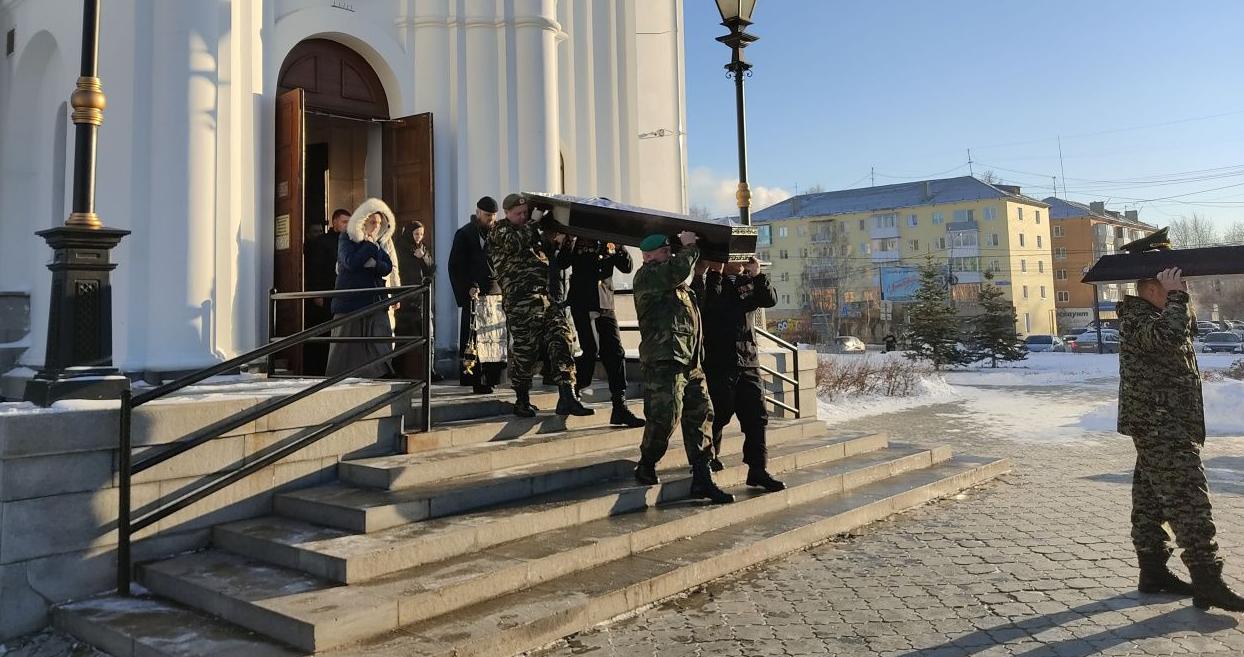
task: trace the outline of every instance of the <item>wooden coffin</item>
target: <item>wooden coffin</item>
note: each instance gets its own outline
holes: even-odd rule
[[[1164,269],[1172,267],[1180,267],[1184,278],[1244,276],[1244,246],[1220,246],[1214,247],[1146,251],[1138,253],[1125,253],[1102,256],[1089,270],[1082,279],[1083,283],[1101,284],[1134,282],[1141,279],[1151,278]]]
[[[745,260],[756,253],[757,229],[752,226],[729,225],[697,220],[681,214],[623,204],[606,199],[524,192],[524,196],[532,208],[543,210],[545,215],[541,220],[545,228],[584,238],[636,247],[648,234],[659,233],[668,235],[673,243],[677,244],[676,235],[684,229],[700,235],[699,245],[705,259],[722,262]]]

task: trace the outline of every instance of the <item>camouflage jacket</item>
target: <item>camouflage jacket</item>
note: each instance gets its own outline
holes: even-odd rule
[[[1141,297],[1127,296],[1120,305],[1120,378],[1118,432],[1131,436],[1160,434],[1189,435],[1200,441],[1204,436],[1204,414],[1200,375],[1193,343],[1196,321],[1189,307],[1189,295],[1181,291],[1168,292],[1165,307],[1159,309]]]
[[[495,270],[506,304],[512,304],[524,298],[549,295],[549,261],[543,247],[539,229],[532,223],[519,226],[501,218],[488,235],[489,256]]]
[[[663,263],[647,262],[636,273],[633,282],[633,293],[641,337],[639,348],[640,363],[646,366],[666,362],[674,362],[684,365],[698,365],[701,361],[703,346],[701,317],[697,298],[686,281],[700,255],[699,248],[689,245]]]

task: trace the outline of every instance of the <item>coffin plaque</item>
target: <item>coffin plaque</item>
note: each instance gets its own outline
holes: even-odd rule
[[[545,211],[541,221],[544,228],[594,240],[637,247],[645,236],[654,233],[666,234],[674,241],[674,237],[684,229],[700,235],[699,245],[705,259],[722,262],[745,260],[755,254],[758,230],[752,226],[729,225],[697,220],[681,214],[623,204],[603,198],[590,198],[565,195],[524,192],[524,196],[532,208]]]
[[[1134,253],[1123,253],[1102,256],[1086,273],[1082,279],[1082,283],[1101,284],[1134,282],[1141,279],[1152,278],[1165,268],[1180,267],[1183,278],[1244,276],[1244,246],[1219,246],[1201,248],[1157,250]]]

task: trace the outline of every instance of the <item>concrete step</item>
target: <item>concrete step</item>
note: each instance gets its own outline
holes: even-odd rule
[[[909,471],[841,493],[802,502],[746,522],[706,532],[692,538],[642,550],[621,559],[552,580],[438,617],[408,625],[361,644],[343,646],[332,653],[335,657],[509,657],[620,616],[772,558],[813,545],[867,523],[984,482],[1010,469],[1005,461],[958,456],[928,468]],[[69,603],[54,611],[56,626],[118,657],[206,657],[254,655],[258,657],[304,655],[306,651],[291,651],[218,619],[159,600],[106,598]],[[679,507],[671,506],[644,513],[663,513]]]
[[[512,416],[515,392],[507,387],[497,387],[493,393],[485,395],[472,395],[471,388],[444,383],[432,386],[431,398],[433,403],[432,418],[434,425],[457,421],[506,416]],[[531,390],[530,399],[539,409],[546,410],[555,408],[558,395],[556,387],[536,384]],[[611,396],[606,383],[595,383],[581,392],[585,403],[599,403],[609,401]],[[419,426],[423,410],[416,400],[406,417],[408,427]]]
[[[553,413],[551,405],[533,418],[522,418],[515,416],[509,411],[493,419],[476,419],[435,424],[430,432],[413,432],[405,434],[400,449],[406,453],[419,453],[448,448],[526,437],[539,434],[549,434],[581,429],[598,428],[608,428],[612,403],[606,402],[587,404],[596,410],[596,414],[591,416],[561,416]],[[642,417],[642,402],[632,401],[627,404],[633,413]]]
[[[631,477],[638,449],[634,445],[624,448],[578,455],[553,461],[524,465],[441,480],[395,490],[365,489],[338,483],[283,493],[275,496],[274,509],[278,514],[348,530],[367,533],[433,518],[448,516],[559,490],[564,490]],[[796,420],[787,424],[772,423],[767,434],[779,450],[785,440],[801,437],[810,425]],[[668,469],[686,468],[685,451],[676,447],[669,451],[662,465]],[[726,439],[722,449],[737,453],[742,441]]]
[[[567,491],[561,491],[469,514],[414,523],[363,535],[290,518],[264,517],[217,526],[213,531],[214,546],[280,566],[301,570],[335,582],[356,583],[434,562],[450,559],[529,536],[543,536],[562,529],[634,511],[663,502],[685,498],[690,482],[686,472],[665,473],[661,485],[639,488],[628,478]],[[773,472],[780,473],[884,450],[887,444],[884,436],[877,434],[849,434],[823,438],[823,449],[794,453],[792,457],[774,456],[771,464]],[[736,485],[744,482],[747,473],[739,455],[725,457],[726,469],[714,476],[721,485]]]
[[[544,434],[538,434],[500,441],[446,448],[437,451],[366,458],[344,461],[337,468],[342,483],[359,487],[387,490],[396,490],[485,473],[495,473],[510,468],[554,463],[579,456],[616,450],[628,451],[626,457],[633,456],[642,440],[644,428],[601,427]],[[767,442],[772,445],[789,439],[806,437],[809,431],[822,431],[824,426],[815,419],[775,421],[767,428]],[[741,433],[732,429],[729,434],[739,439],[729,441],[741,445]]]
[[[751,495],[732,505],[718,506],[684,502],[638,514],[623,515],[513,541],[489,549],[346,586],[223,551],[210,550],[144,566],[140,571],[141,582],[154,592],[218,616],[304,650],[324,650],[432,618],[659,546],[772,514],[798,504],[932,465],[950,457],[947,449],[900,448],[865,454],[788,473],[790,489],[767,495]]]

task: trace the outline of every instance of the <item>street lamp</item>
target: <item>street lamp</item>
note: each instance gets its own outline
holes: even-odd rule
[[[747,181],[745,113],[744,96],[744,77],[749,76],[752,65],[742,59],[742,50],[759,38],[744,31],[746,27],[752,24],[750,20],[755,6],[755,0],[716,0],[722,20],[722,25],[730,29],[730,33],[715,39],[731,48],[732,54],[731,62],[725,66],[727,73],[735,79],[738,148],[739,180],[736,197],[741,225],[750,225],[750,202],[751,196]]]
[[[94,210],[96,137],[106,103],[98,73],[99,0],[83,0],[81,72],[70,100],[75,131],[75,146],[72,213],[62,226],[37,232],[54,250],[53,261],[47,266],[53,273],[45,360],[42,367],[24,388],[24,399],[45,407],[60,399],[116,399],[129,387],[128,380],[112,366],[111,301],[110,273],[117,265],[109,261],[109,253],[129,231],[104,227]]]

